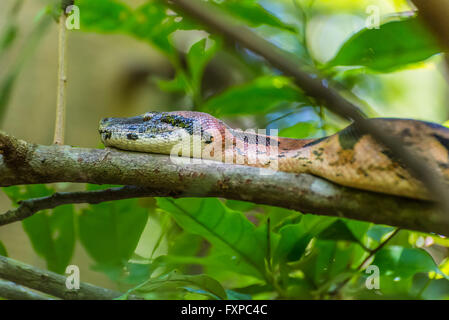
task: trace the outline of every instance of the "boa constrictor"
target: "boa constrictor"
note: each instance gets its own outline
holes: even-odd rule
[[[149,112],[139,116],[127,118],[105,118],[101,120],[99,130],[103,143],[107,146],[124,150],[177,155],[235,163],[258,167],[272,167],[275,162],[277,170],[294,173],[307,173],[322,177],[341,185],[376,192],[425,200],[430,198],[422,184],[411,176],[401,162],[394,158],[389,151],[375,141],[371,136],[360,133],[353,124],[333,135],[317,139],[292,139],[233,129],[220,120],[205,113],[184,111],[174,112]],[[408,119],[384,118],[369,119],[389,134],[401,137],[407,147],[426,160],[428,164],[449,180],[449,129],[434,123]]]

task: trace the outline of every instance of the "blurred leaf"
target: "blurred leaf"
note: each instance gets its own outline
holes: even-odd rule
[[[0,38],[0,57],[9,49],[17,38],[18,33],[19,29],[17,21],[17,17],[22,7],[24,0],[16,0],[10,10],[7,14],[4,22],[2,35],[1,33]]]
[[[82,29],[104,32],[123,31],[127,28],[132,15],[132,12],[130,8],[122,2],[113,0],[97,0],[93,1],[87,0],[77,0],[77,5],[80,9],[81,14],[80,19]]]
[[[4,66],[2,70],[5,74],[0,80],[0,122],[3,118],[10,100],[11,95],[14,89],[14,86],[19,75],[22,69],[35,51],[47,29],[50,25],[51,19],[46,15],[39,18],[33,28],[33,29],[26,39],[25,43],[20,52],[12,63],[10,63],[7,70]]]
[[[122,187],[122,185],[118,185],[104,184],[100,185],[94,184],[88,184],[90,183],[86,184],[86,191],[103,190],[113,188]]]
[[[384,24],[378,29],[364,29],[354,35],[346,41],[333,59],[327,63],[327,67],[340,66],[364,66],[377,71],[383,72],[387,72],[402,68],[410,64],[422,61],[442,51],[431,33],[423,27],[418,18],[411,18],[411,19],[389,22]]]
[[[237,256],[245,264],[250,267],[254,276],[261,277],[264,273],[265,244],[260,242],[254,226],[239,212],[231,210],[223,205],[218,199],[179,199],[175,200],[166,198],[157,198],[159,207],[165,211],[170,213],[179,225],[188,232],[201,235],[218,248],[232,256]]]
[[[82,211],[79,217],[79,233],[80,239],[85,249],[98,265],[97,268],[109,273],[112,278],[116,276],[115,270],[120,271],[133,254],[148,219],[148,210],[139,206],[137,199],[130,199],[98,204],[87,208]]]
[[[336,247],[336,242],[330,241],[314,241],[313,248],[312,252],[308,255],[301,259],[297,265],[300,270],[306,274],[307,278],[313,280],[313,283],[317,286],[325,282],[328,277],[329,269],[334,261],[333,259],[335,255]]]
[[[194,88],[194,92],[196,92],[196,94],[200,94],[201,86],[202,75],[207,64],[212,58],[219,48],[220,45],[217,40],[212,40],[212,45],[206,50],[207,38],[203,38],[191,46],[190,50],[187,54],[187,62],[191,77]]]
[[[217,299],[226,299],[227,297],[226,293],[220,283],[216,280],[206,275],[187,275],[179,274],[176,270],[170,273],[147,281],[133,290],[134,292],[144,294],[156,290],[160,290],[170,288],[178,289],[181,288],[201,289],[191,291],[202,294],[206,294]]]
[[[400,278],[408,278],[420,272],[428,272],[433,271],[449,280],[449,277],[444,274],[437,266],[431,256],[425,250],[414,248],[405,248],[398,246],[390,246],[380,250],[376,255],[372,264],[378,266],[381,274],[383,275],[392,276]]]
[[[228,300],[252,300],[252,296],[248,294],[239,293],[239,292],[227,289],[226,292]]]
[[[10,100],[11,95],[13,90],[16,79],[19,74],[18,70],[17,72],[13,72],[8,74],[3,80],[0,84],[0,119],[2,119]]]
[[[232,256],[227,253],[219,253],[220,249],[216,250],[212,247],[208,255],[199,257],[195,256],[179,255],[175,255],[171,254],[157,257],[157,260],[163,265],[169,269],[173,269],[190,265],[197,265],[205,267],[210,273],[231,272],[234,274],[247,275],[254,276],[254,268],[246,263],[242,263],[236,256]]]
[[[51,195],[54,191],[54,189],[50,188],[43,184],[34,184],[36,185],[16,186],[4,187],[3,190],[8,197],[13,203],[14,206],[18,207],[18,202],[22,200],[26,200],[32,198],[42,197]]]
[[[149,278],[154,270],[152,264],[146,263],[141,263],[127,262],[125,266],[127,275],[125,278],[121,279],[123,282],[136,285],[145,281]]]
[[[75,243],[74,212],[74,205],[64,205],[51,210],[38,213],[22,221],[24,229],[31,241],[35,251],[46,260],[48,269],[58,273],[63,274],[72,257],[74,251]]]
[[[15,25],[9,25],[5,30],[1,37],[0,38],[0,54],[4,52],[6,49],[10,48],[16,38],[16,37],[18,33],[18,27]]]
[[[233,210],[239,211],[246,212],[256,207],[256,204],[250,202],[235,200],[226,200],[225,205],[229,208]]]
[[[198,235],[186,232],[182,232],[170,241],[170,244],[168,250],[168,255],[179,256],[195,256],[200,249],[203,241],[204,241],[202,237]]]
[[[313,236],[306,231],[303,226],[299,224],[293,225],[287,225],[281,228],[279,232],[281,236],[279,243],[275,251],[274,256],[274,263],[278,262],[281,263],[299,260],[303,255],[306,248]]]
[[[449,258],[446,257],[438,266],[439,270],[447,276],[449,276]],[[444,278],[442,275],[437,273],[433,271],[432,270],[429,274],[429,278],[436,279],[440,279]]]
[[[290,80],[284,77],[278,76],[262,76],[248,83],[230,88],[224,92],[206,101],[202,108],[203,111],[222,115],[252,114],[265,112],[275,107],[283,102],[296,102],[305,100],[305,96],[291,84]]]
[[[167,92],[185,92],[188,86],[188,80],[186,77],[186,75],[183,70],[177,70],[175,78],[170,80],[161,79],[157,79],[156,82],[160,89]]]
[[[368,230],[367,234],[368,236],[378,242],[381,242],[382,238],[387,234],[391,233],[395,228],[393,227],[381,225],[374,225]]]
[[[7,257],[8,256],[6,248],[2,242],[0,240],[0,255],[3,256]]]

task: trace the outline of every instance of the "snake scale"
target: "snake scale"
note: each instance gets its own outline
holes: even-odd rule
[[[231,128],[222,121],[206,113],[187,111],[149,112],[142,115],[128,118],[105,118],[101,120],[99,130],[104,145],[124,150],[165,154],[172,154],[175,147],[188,150],[188,154],[175,151],[184,156],[237,163],[257,167],[270,167],[275,160],[278,170],[293,173],[307,173],[321,177],[343,186],[399,196],[426,200],[430,198],[422,184],[410,175],[402,163],[393,157],[391,153],[369,135],[361,134],[353,124],[332,135],[317,139],[293,139],[248,132]],[[370,120],[389,134],[400,137],[406,146],[423,158],[428,164],[442,174],[446,181],[449,181],[449,129],[434,123],[408,119],[390,118],[374,118]],[[195,140],[200,151],[195,151]]]

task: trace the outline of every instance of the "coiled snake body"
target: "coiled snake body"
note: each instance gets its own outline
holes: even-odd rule
[[[420,199],[430,198],[422,184],[411,176],[400,162],[392,157],[391,153],[368,135],[360,134],[353,124],[333,135],[318,139],[295,139],[278,137],[232,129],[223,122],[206,113],[183,111],[176,112],[149,112],[143,115],[127,118],[106,118],[101,120],[99,130],[103,143],[107,146],[125,150],[177,155],[236,163],[258,167],[272,167],[276,162],[276,169],[287,172],[298,173],[308,173],[319,176],[344,186],[377,192]],[[368,120],[374,122],[389,134],[401,137],[405,145],[424,158],[428,164],[441,173],[449,181],[449,129],[435,123],[406,119],[375,118]]]

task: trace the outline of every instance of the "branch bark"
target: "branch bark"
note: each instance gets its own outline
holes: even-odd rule
[[[110,149],[75,148],[68,146],[45,146],[28,143],[0,133],[0,186],[42,183],[71,182],[100,184],[133,185],[145,188],[125,187],[124,191],[114,190],[115,194],[109,196],[105,193],[85,194],[76,203],[95,198],[106,201],[128,197],[155,196],[186,197],[220,197],[282,207],[308,213],[343,217],[427,232],[433,232],[449,236],[449,224],[443,215],[433,203],[373,193],[339,186],[321,178],[306,174],[295,174],[210,161],[193,164],[189,158],[177,158],[184,163],[174,163],[169,156],[127,152]],[[42,200],[37,201],[34,208],[40,209],[52,204],[50,199],[42,206]],[[55,198],[64,199],[60,204],[69,203],[70,196],[62,197],[60,195]],[[15,214],[10,212],[9,217]]]
[[[79,300],[108,300],[120,297],[122,293],[99,287],[86,283],[81,282],[79,290],[69,290],[66,286],[66,277],[49,271],[46,271],[6,257],[0,256],[0,278],[43,292],[62,299]]]
[[[439,204],[449,220],[449,191],[441,176],[434,170],[428,167],[423,160],[405,147],[401,139],[387,135],[382,128],[378,127],[366,120],[361,110],[352,103],[344,98],[335,90],[328,86],[327,81],[314,74],[309,73],[301,69],[298,59],[288,52],[284,51],[257,35],[245,26],[237,24],[233,19],[211,5],[198,0],[167,0],[168,4],[175,4],[174,9],[180,9],[185,13],[193,17],[210,28],[220,33],[227,38],[240,44],[262,57],[273,66],[288,76],[292,77],[298,86],[309,96],[314,98],[335,113],[349,120],[353,120],[360,131],[371,135],[393,153],[395,157],[403,162],[411,173],[427,187],[434,200]]]

